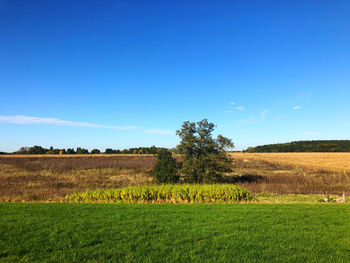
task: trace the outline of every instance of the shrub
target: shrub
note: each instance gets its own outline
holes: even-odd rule
[[[155,178],[155,180],[159,183],[177,183],[179,180],[178,169],[178,165],[176,161],[172,156],[171,152],[165,149],[160,149],[158,152],[157,157],[157,161],[154,167],[151,172],[151,176]]]
[[[78,147],[76,151],[77,154],[87,154],[90,152],[86,149]]]
[[[68,148],[66,152],[68,154],[76,154],[75,150],[72,148]]]
[[[144,186],[129,187],[110,190],[100,190],[88,191],[81,193],[76,193],[66,196],[66,200],[69,202],[124,202],[128,203],[149,202],[182,202],[199,203],[222,202],[229,202],[248,201],[253,199],[252,195],[245,188],[233,185],[227,184],[199,185],[190,185],[186,184],[180,185],[173,185],[168,185]]]

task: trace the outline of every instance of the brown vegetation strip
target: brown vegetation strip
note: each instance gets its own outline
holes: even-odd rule
[[[29,171],[37,171],[41,170],[60,171],[72,170],[91,169],[101,169],[105,168],[126,169],[151,169],[156,161],[156,157],[152,155],[115,155],[111,156],[103,155],[92,156],[88,155],[73,155],[66,157],[55,157],[44,155],[40,156],[27,156],[14,156],[0,157],[0,164],[6,164],[11,165],[17,168]]]

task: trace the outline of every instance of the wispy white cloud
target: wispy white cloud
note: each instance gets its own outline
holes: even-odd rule
[[[126,130],[130,130],[139,129],[142,127],[132,126],[111,126],[85,122],[79,122],[63,120],[58,119],[54,118],[48,118],[38,117],[19,115],[14,115],[10,116],[0,116],[0,123],[6,123],[24,125],[28,125],[43,124],[59,126],[73,126],[77,127],[96,128],[105,129]],[[143,129],[143,133],[156,134],[162,134],[175,135],[175,132],[173,131],[158,129]]]
[[[266,110],[265,108],[261,113],[261,114],[264,118],[268,112],[267,108]]]
[[[243,111],[244,109],[244,107],[243,106],[239,106],[235,108],[239,111]]]
[[[297,106],[299,105],[293,107],[294,110],[297,110],[301,109],[301,106]]]
[[[63,120],[58,119],[54,118],[50,118],[36,117],[20,115],[15,115],[11,116],[0,116],[0,122],[14,124],[23,124],[21,125],[30,124],[43,124],[61,126],[74,126],[78,127],[99,128],[105,129],[126,130],[131,130],[139,128],[140,127],[132,126],[113,126],[103,125],[85,122],[79,122]]]
[[[149,129],[144,131],[147,133],[152,134],[160,134],[171,135],[175,135],[175,133],[176,132],[167,130],[155,129]]]
[[[233,102],[230,102],[231,105],[235,105],[237,103]]]
[[[226,110],[225,113],[233,113],[235,111],[231,110]]]

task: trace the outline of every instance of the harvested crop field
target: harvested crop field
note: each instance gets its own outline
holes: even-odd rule
[[[305,168],[311,170],[323,171],[344,172],[350,172],[350,153],[230,153],[231,157],[249,160],[263,161],[278,165],[288,166],[299,167]]]

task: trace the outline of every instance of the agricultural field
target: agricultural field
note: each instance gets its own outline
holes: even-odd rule
[[[91,190],[111,189],[128,186],[151,185],[156,184],[150,176],[150,172],[155,163],[156,159],[154,155],[87,155],[44,155],[34,156],[8,155],[0,157],[0,201],[29,201],[33,202],[64,201],[67,195]],[[350,194],[350,171],[346,170],[350,157],[349,153],[298,153],[284,154],[232,153],[231,155],[233,173],[224,176],[224,183],[233,184],[245,187],[259,199],[267,203],[269,193],[271,198],[279,200],[278,195],[303,195],[307,194],[317,195],[317,198],[310,198],[310,200],[322,199],[326,192],[335,195]],[[283,196],[281,200],[295,200],[295,198],[287,198]]]
[[[288,166],[295,167],[301,167],[309,170],[324,171],[337,172],[350,173],[350,153],[318,153],[313,153],[231,153],[230,155],[234,158],[238,158],[242,159],[249,160],[263,161],[278,165]]]
[[[253,192],[258,193],[268,192],[269,193],[292,194],[321,194],[326,192],[335,194],[350,193],[350,153],[231,153],[230,155],[233,161],[233,165],[234,173],[238,175],[236,178],[239,184],[244,186]]]

